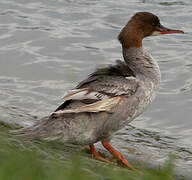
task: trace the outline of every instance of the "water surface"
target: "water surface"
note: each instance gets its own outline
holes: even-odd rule
[[[128,152],[125,146],[132,145],[135,149],[147,146],[156,160],[162,160],[167,157],[169,153],[173,151],[181,156],[178,166],[186,165],[186,169],[192,166],[192,161],[191,157],[192,151],[192,119],[192,53],[191,49],[192,45],[191,31],[192,1],[188,0],[176,1],[178,0],[139,0],[135,1],[131,0],[109,0],[105,1],[97,0],[28,0],[0,0],[0,6],[0,109],[1,113],[0,118],[6,121],[13,121],[19,117],[23,117],[23,121],[27,118],[31,117],[40,118],[52,112],[62,101],[61,97],[64,95],[65,91],[70,89],[74,86],[96,68],[104,64],[111,64],[117,59],[122,59],[121,51],[121,47],[116,38],[121,29],[127,22],[130,17],[137,11],[149,11],[156,14],[160,17],[162,24],[171,28],[176,28],[184,30],[188,34],[180,35],[170,35],[155,37],[151,37],[144,40],[144,45],[158,62],[162,73],[162,81],[160,90],[155,101],[142,115],[132,122],[132,126],[137,127],[139,132],[135,131],[134,128],[128,127],[118,133],[113,142],[126,154]]]

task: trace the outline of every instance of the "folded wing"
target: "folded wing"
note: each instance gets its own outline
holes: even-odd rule
[[[138,83],[135,77],[129,71],[129,75],[124,73],[126,67],[123,67],[127,65],[125,65],[121,64],[122,68],[122,74],[120,73],[121,69],[118,69],[119,73],[111,72],[110,71],[110,67],[112,72],[116,68],[113,66],[103,69],[105,68],[96,71],[96,72],[92,74],[86,79],[78,84],[76,88],[70,91],[64,96],[65,103],[62,105],[53,113],[55,116],[59,116],[63,115],[67,113],[93,112],[98,112],[103,111],[110,112],[114,107],[118,105],[124,95],[124,97],[128,97],[134,94],[137,89],[138,85]],[[83,103],[86,99],[88,103],[87,103],[83,106],[77,108],[71,109],[65,109],[65,108],[64,104],[67,102],[76,101],[83,101]]]

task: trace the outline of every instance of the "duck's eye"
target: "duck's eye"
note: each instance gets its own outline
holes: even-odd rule
[[[151,26],[152,24],[152,26],[156,26],[156,23],[152,22]]]

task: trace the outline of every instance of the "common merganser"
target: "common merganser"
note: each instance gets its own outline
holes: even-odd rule
[[[161,75],[159,67],[157,63],[147,51],[143,49],[142,44],[143,38],[153,35],[180,33],[184,33],[184,31],[168,29],[162,26],[158,17],[152,13],[146,12],[139,12],[135,14],[121,31],[118,37],[119,40],[122,45],[122,50],[124,61],[118,60],[115,64],[105,68],[97,69],[94,73],[90,74],[88,78],[81,82],[64,97],[64,103],[57,108],[51,115],[43,118],[34,125],[30,127],[18,130],[18,132],[31,139],[42,137],[48,140],[58,140],[67,143],[82,145],[89,145],[92,154],[96,158],[102,161],[109,162],[109,160],[101,156],[96,150],[94,146],[94,143],[101,141],[104,147],[116,158],[120,160],[122,164],[134,170],[134,167],[124,158],[122,154],[112,147],[110,143],[110,139],[115,132],[129,124],[134,119],[143,112],[148,105],[152,102],[159,87]]]

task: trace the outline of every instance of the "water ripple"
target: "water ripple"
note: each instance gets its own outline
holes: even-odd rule
[[[160,66],[162,74],[162,80],[161,87],[156,100],[145,113],[132,123],[140,129],[150,130],[150,132],[136,131],[131,138],[127,129],[120,132],[122,136],[115,137],[120,139],[120,143],[128,142],[133,144],[136,143],[155,150],[160,149],[166,154],[172,147],[181,158],[190,159],[192,126],[191,115],[192,98],[191,93],[192,87],[191,54],[192,39],[191,8],[192,4],[191,0],[180,1],[158,0],[139,0],[135,1],[131,0],[121,0],[117,1],[113,0],[104,1],[98,0],[91,1],[85,0],[80,1],[74,0],[58,0],[54,1],[50,0],[45,1],[30,0],[0,0],[0,100],[2,112],[11,107],[15,107],[22,114],[28,113],[39,117],[39,118],[52,112],[63,101],[59,98],[62,97],[65,91],[72,88],[78,82],[84,78],[97,67],[106,64],[112,63],[117,59],[122,59],[121,48],[116,37],[122,28],[127,22],[131,15],[138,11],[150,11],[159,15],[162,22],[166,27],[183,29],[187,33],[183,35],[171,35],[147,38],[144,42],[144,44],[158,62]],[[14,112],[6,114],[8,119],[15,119]],[[153,151],[154,157],[163,159],[163,156],[159,156]],[[155,131],[160,132],[154,135],[149,133]],[[175,147],[174,141],[177,141],[179,145]],[[180,144],[185,143],[185,150]],[[166,137],[162,136],[164,133]]]

